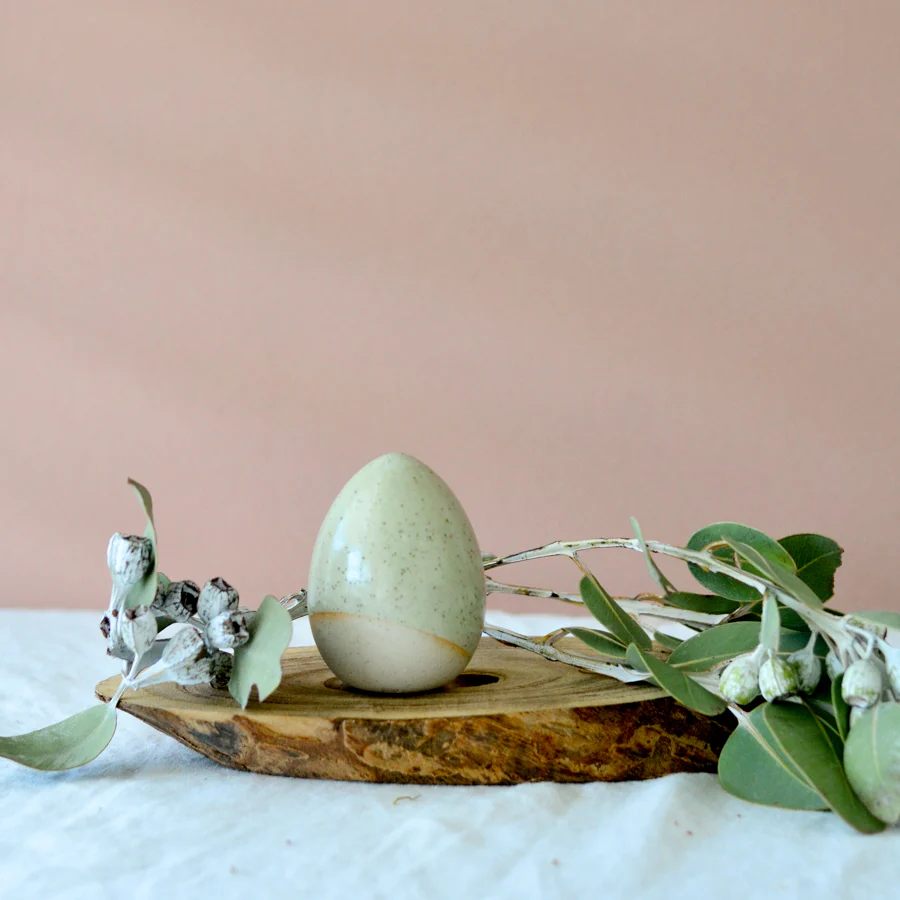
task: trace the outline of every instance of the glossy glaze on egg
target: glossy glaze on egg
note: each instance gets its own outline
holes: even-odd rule
[[[475,534],[462,506],[444,481],[416,458],[393,452],[371,462],[355,475],[336,498],[323,523],[315,545],[308,583],[309,615],[315,642],[327,665],[342,682],[359,689],[381,692],[409,692],[433,689],[451,681],[465,668],[479,641],[484,621],[485,595],[482,560]]]

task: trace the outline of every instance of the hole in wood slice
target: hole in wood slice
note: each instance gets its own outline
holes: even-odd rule
[[[464,672],[451,682],[444,686],[431,691],[419,692],[410,694],[398,693],[392,693],[388,696],[401,698],[406,697],[414,697],[433,695],[461,689],[484,686],[497,683],[501,680],[501,676],[484,672]],[[346,685],[334,676],[324,680],[324,686],[330,689],[359,695],[376,697],[385,695],[365,691]]]

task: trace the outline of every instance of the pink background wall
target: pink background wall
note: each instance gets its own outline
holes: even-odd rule
[[[469,3],[31,2],[0,5],[0,604],[103,607],[108,599],[104,552],[109,533],[141,526],[126,475],[144,480],[156,497],[163,569],[175,577],[229,577],[249,601],[303,586],[317,526],[344,481],[370,458],[396,448],[420,456],[455,487],[486,549],[504,553],[555,539],[622,534],[634,513],[649,536],[680,543],[709,521],[734,518],[774,533],[823,530],[847,547],[839,601],[846,607],[900,608],[897,590],[900,225],[900,7],[894,2]],[[650,586],[636,555],[594,557],[599,576],[617,593]],[[575,573],[551,565],[515,573],[522,580],[575,584]]]

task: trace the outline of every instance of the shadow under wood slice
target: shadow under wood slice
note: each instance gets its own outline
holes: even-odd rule
[[[675,772],[714,771],[720,751],[733,726],[728,718],[709,719],[695,714],[664,696],[658,688],[644,684],[625,685],[483,639],[467,671],[448,687],[424,694],[394,696],[374,695],[348,689],[335,680],[314,648],[290,649],[283,660],[285,676],[279,689],[264,704],[252,703],[241,711],[227,693],[201,686],[162,685],[123,695],[121,708],[222,765],[269,774],[359,781],[435,784],[510,784],[533,781],[584,782],[651,778]],[[106,699],[114,692],[118,677],[97,685],[98,696]]]

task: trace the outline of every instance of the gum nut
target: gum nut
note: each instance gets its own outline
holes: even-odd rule
[[[770,701],[793,695],[797,692],[799,685],[799,679],[795,667],[780,657],[773,657],[762,662],[759,674],[759,684],[760,690],[765,700]]]
[[[719,691],[726,700],[743,705],[750,703],[759,693],[758,677],[759,673],[759,665],[749,654],[737,658],[730,663],[723,672],[719,684]]]
[[[245,614],[239,611],[223,613],[215,617],[208,623],[206,632],[208,645],[218,650],[231,649],[241,646],[249,641],[249,632],[247,628]]]
[[[799,684],[799,690],[804,693],[813,693],[818,686],[822,673],[822,662],[812,651],[801,650],[793,653],[788,657],[788,662],[796,667]]]
[[[148,606],[140,606],[125,610],[121,622],[121,632],[123,641],[130,651],[139,657],[144,654],[156,638],[157,632],[157,626],[156,619]]]
[[[185,622],[197,613],[199,600],[200,590],[198,585],[192,581],[186,580],[170,584],[163,602],[162,611],[177,622]]]
[[[837,654],[833,650],[829,650],[825,659],[825,666],[829,679],[833,681],[837,679],[844,671],[844,666]]]
[[[239,602],[239,593],[227,582],[223,578],[218,577],[208,581],[200,592],[198,602],[198,614],[203,621],[207,622],[224,612],[236,610]]]
[[[169,640],[161,657],[161,661],[166,667],[179,665],[198,658],[205,649],[203,638],[195,628],[189,626],[180,630]]]
[[[865,708],[872,707],[880,697],[883,689],[883,677],[879,666],[870,659],[862,659],[854,662],[845,671],[841,687],[843,699],[851,706]]]
[[[172,670],[172,680],[181,685],[188,685],[201,684],[210,682],[213,675],[212,660],[208,657],[186,663]]]
[[[210,681],[211,685],[216,689],[222,690],[227,689],[232,673],[234,659],[232,655],[224,652],[217,652],[211,656],[212,675]]]
[[[147,538],[133,535],[124,535],[117,533],[110,538],[107,550],[107,560],[111,575],[116,582],[122,585],[130,585],[139,582],[149,570],[152,564],[153,550],[151,541]]]

